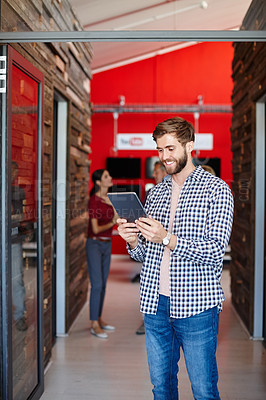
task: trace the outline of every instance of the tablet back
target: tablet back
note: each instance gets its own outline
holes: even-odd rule
[[[138,197],[135,192],[118,192],[116,193],[109,193],[107,194],[116,211],[120,218],[125,218],[129,222],[133,222],[143,216],[148,217]]]

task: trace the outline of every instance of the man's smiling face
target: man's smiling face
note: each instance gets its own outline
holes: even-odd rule
[[[188,157],[188,153],[187,146],[188,148],[188,143],[184,146],[180,143],[174,134],[166,134],[157,139],[157,147],[159,155],[160,160],[165,166],[167,173],[171,175],[176,174],[182,171],[187,164]]]

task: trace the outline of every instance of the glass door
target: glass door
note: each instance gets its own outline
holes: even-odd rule
[[[12,301],[12,345],[13,367],[13,398],[18,400],[27,398],[38,383],[38,352],[37,293],[38,289],[37,246],[37,145],[38,119],[38,82],[35,81],[17,66],[12,64],[12,133],[11,156],[11,257]]]
[[[264,300],[263,321],[263,341],[265,349],[266,347],[266,162],[265,165],[265,176],[264,174],[265,180],[265,184],[264,191],[265,189],[264,206],[264,288],[263,286],[264,294]],[[264,103],[264,132],[266,138],[266,100]],[[264,147],[264,154],[266,154],[266,142],[265,140]]]
[[[3,336],[6,340],[9,349],[6,360],[2,365],[5,384],[6,397],[14,400],[38,399],[43,391],[43,366],[42,291],[42,242],[41,238],[42,216],[41,185],[42,121],[42,101],[43,75],[13,49],[9,47],[8,52],[7,117],[7,153],[6,158],[8,195],[6,208],[7,212],[6,220],[8,225],[7,234],[8,243],[6,269],[5,274],[8,287],[6,302],[8,311],[5,317],[7,321],[3,323]]]

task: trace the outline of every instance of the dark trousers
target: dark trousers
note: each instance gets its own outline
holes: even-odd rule
[[[105,242],[95,240],[88,238],[86,244],[88,271],[91,286],[90,297],[90,320],[98,320],[99,317],[101,317],[105,295],[106,285],[110,267],[111,255],[111,241]]]

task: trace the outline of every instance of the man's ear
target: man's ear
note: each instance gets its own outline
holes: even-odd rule
[[[188,152],[192,152],[194,149],[194,143],[195,142],[191,141],[187,143],[187,150]]]

